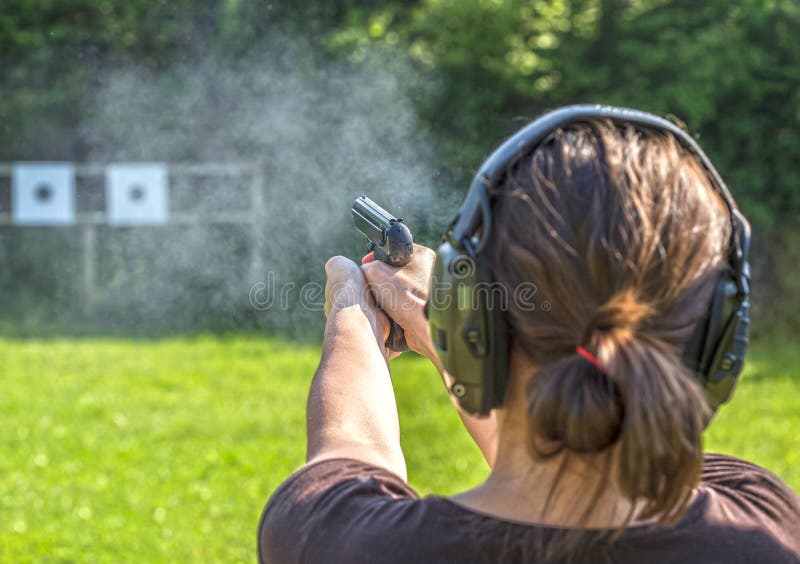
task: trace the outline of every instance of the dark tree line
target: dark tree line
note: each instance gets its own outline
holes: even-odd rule
[[[319,2],[203,0],[5,0],[0,7],[0,161],[53,159],[84,161],[89,153],[84,124],[94,119],[93,96],[104,70],[134,64],[158,76],[177,66],[187,67],[210,56],[232,64],[265,50],[281,50],[277,37],[300,37],[318,60],[359,67],[375,61],[400,77],[414,106],[422,132],[434,147],[444,176],[458,190],[484,154],[502,138],[545,109],[579,101],[625,105],[680,117],[696,133],[759,231],[757,265],[761,290],[800,306],[800,286],[792,275],[800,246],[800,165],[800,12],[797,0],[707,0],[555,0],[543,2],[512,0],[369,1],[347,0]],[[0,285],[8,290],[18,278],[6,264]],[[0,262],[12,241],[8,233],[0,242]]]

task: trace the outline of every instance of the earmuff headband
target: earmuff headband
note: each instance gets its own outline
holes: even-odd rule
[[[483,164],[475,176],[465,200],[449,231],[447,238],[456,248],[465,249],[464,241],[471,240],[481,227],[480,238],[473,247],[476,254],[482,252],[491,234],[491,207],[487,190],[498,184],[509,167],[544,141],[556,131],[566,126],[588,121],[607,120],[673,134],[680,142],[698,158],[711,177],[716,190],[720,193],[730,213],[732,224],[737,225],[741,216],[735,213],[736,207],[733,198],[721,177],[709,159],[694,139],[685,131],[675,124],[663,118],[642,111],[598,105],[575,105],[562,108],[543,115],[519,131],[497,148]]]

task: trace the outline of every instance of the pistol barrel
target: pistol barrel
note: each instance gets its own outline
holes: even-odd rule
[[[385,244],[386,232],[395,218],[392,215],[366,196],[361,196],[357,198],[352,207],[352,212],[356,229],[361,232],[363,236],[376,245],[381,246]]]
[[[369,241],[369,250],[373,252],[374,259],[396,267],[405,266],[410,261],[413,254],[413,239],[410,231],[401,218],[395,217],[366,196],[360,196],[355,201],[352,207],[354,226]],[[403,329],[390,317],[390,330],[386,345],[392,350],[401,352],[408,349],[405,339]]]
[[[413,242],[412,235],[402,218],[395,217],[366,196],[359,196],[352,206],[352,211],[355,228],[369,241],[369,250],[375,252],[375,259],[397,267],[405,266],[411,259],[413,252]]]

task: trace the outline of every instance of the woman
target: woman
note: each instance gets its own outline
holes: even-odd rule
[[[491,278],[510,296],[523,284],[536,284],[538,304],[507,300],[508,378],[503,395],[485,419],[459,413],[492,470],[487,482],[451,498],[419,497],[407,484],[396,406],[387,364],[388,313],[404,330],[408,347],[432,360],[452,393],[462,395],[443,365],[448,344],[432,340],[425,310],[436,254],[419,246],[411,263],[399,270],[374,262],[359,266],[339,256],[327,262],[327,319],[322,358],[308,397],[308,463],[281,486],[266,506],[259,531],[259,553],[263,562],[521,562],[546,561],[615,562],[800,562],[800,500],[780,479],[755,465],[729,457],[702,454],[701,432],[711,413],[703,387],[683,356],[710,303],[728,259],[733,228],[729,209],[699,158],[672,134],[617,120],[586,120],[555,128],[546,138],[508,161],[498,182],[490,182],[483,231],[492,230],[481,253]]]

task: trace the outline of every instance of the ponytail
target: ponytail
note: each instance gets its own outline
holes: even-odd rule
[[[645,331],[652,309],[638,301],[633,293],[624,290],[598,309],[584,333],[586,345],[577,345],[575,353],[543,367],[530,380],[528,390],[528,415],[534,435],[557,447],[547,452],[538,451],[539,455],[548,456],[562,449],[581,454],[599,454],[614,446],[617,461],[615,479],[618,487],[631,500],[644,502],[640,518],[655,518],[663,522],[672,522],[679,517],[690,498],[692,489],[699,479],[702,461],[701,437],[706,406],[702,390],[683,366],[678,349]]]
[[[620,392],[624,408],[624,418],[619,439],[617,483],[628,499],[645,501],[640,518],[656,517],[667,524],[676,521],[687,505],[693,488],[699,480],[702,462],[702,434],[707,406],[701,389],[695,378],[689,375],[677,350],[664,342],[644,334],[623,342],[615,342],[612,334],[609,339],[600,341],[601,355],[610,373],[620,375],[614,377]]]

